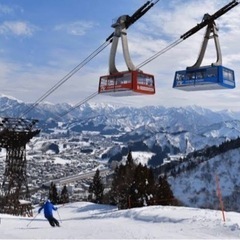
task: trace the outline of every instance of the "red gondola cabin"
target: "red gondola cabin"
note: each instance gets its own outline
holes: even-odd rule
[[[155,94],[155,87],[154,76],[149,74],[144,73],[140,71],[128,71],[124,72],[120,72],[115,74],[102,76],[100,77],[98,93],[102,93],[114,96],[126,96],[141,94]]]

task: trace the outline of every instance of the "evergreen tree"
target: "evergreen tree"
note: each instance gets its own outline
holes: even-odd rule
[[[59,198],[56,186],[55,183],[54,185],[52,181],[49,189],[49,197],[48,197],[50,201],[54,204],[57,204],[59,202]]]
[[[62,190],[61,192],[60,199],[59,203],[64,204],[64,203],[68,203],[69,201],[69,197],[68,190],[66,186],[67,185],[65,185]]]
[[[147,168],[147,167],[140,164],[138,166],[134,163],[131,152],[128,153],[126,164],[122,165],[115,169],[115,172],[110,193],[111,198],[113,203],[117,205],[119,209],[123,209],[135,207],[141,207],[141,206],[153,204],[154,197],[155,191],[156,193],[155,186],[155,181],[152,169]]]
[[[120,210],[121,209],[127,208],[125,192],[127,186],[126,185],[125,177],[126,173],[126,167],[123,165],[121,165],[115,169],[114,177],[113,178],[111,190],[110,195],[111,200],[112,198],[112,202],[115,206],[116,204]]]
[[[116,168],[114,173],[111,190],[109,194],[109,197],[111,201],[110,203],[118,206],[119,209],[125,209],[129,207],[128,201],[129,202],[131,183],[132,185],[134,175],[133,172],[136,166],[135,165],[132,156],[131,151],[129,151],[127,158],[126,164],[124,165],[122,164]]]
[[[155,181],[152,169],[150,167],[150,169],[146,166],[139,164],[136,168],[134,172],[134,180],[131,189],[130,197],[131,197],[130,201],[131,207],[140,207],[154,204],[154,196],[156,191],[155,188]]]
[[[161,205],[176,205],[177,202],[175,198],[174,197],[173,193],[167,180],[167,177],[165,176],[160,176],[159,178],[159,182],[157,188],[156,198],[156,202]]]
[[[102,203],[103,199],[103,195],[104,187],[102,181],[102,179],[100,175],[100,171],[97,169],[95,174],[93,178],[93,182],[91,183],[89,187],[90,199],[93,202],[98,203]]]
[[[110,198],[112,199],[112,203],[118,205],[119,210],[120,209],[125,209],[129,207],[129,199],[131,192],[132,185],[134,178],[134,171],[136,167],[132,157],[131,151],[129,151],[127,158],[127,160],[125,165],[121,165],[115,169],[115,173],[113,179],[112,186],[110,194]]]
[[[127,158],[126,165],[130,166],[128,167],[133,167],[134,165],[134,160],[133,160],[131,151],[129,151]]]

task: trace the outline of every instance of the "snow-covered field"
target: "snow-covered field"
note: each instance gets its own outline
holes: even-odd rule
[[[58,212],[54,212],[55,217],[60,220],[61,227],[51,227],[48,222],[44,219],[43,214],[36,215],[38,207],[34,211],[36,218],[18,217],[0,214],[0,238],[3,239],[240,239],[240,213],[230,212],[225,212],[225,222],[223,221],[222,212],[213,210],[200,209],[166,206],[154,206],[124,210],[118,210],[114,206],[100,205],[84,202],[78,202],[59,206]]]

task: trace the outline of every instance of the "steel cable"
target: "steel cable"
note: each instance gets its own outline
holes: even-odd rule
[[[27,114],[41,102],[45,99],[57,89],[71,77],[83,67],[90,61],[106,48],[111,42],[111,39],[109,42],[105,42],[99,47],[91,54],[79,64],[71,71],[66,75],[58,82],[44,94],[27,109],[24,111],[20,117],[21,117]]]
[[[172,49],[174,47],[181,43],[183,40],[184,39],[179,39],[169,45],[158,52],[156,53],[152,56],[137,66],[139,68],[140,68],[152,61],[161,55]]]

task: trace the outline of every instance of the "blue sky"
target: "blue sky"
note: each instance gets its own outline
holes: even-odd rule
[[[10,96],[26,102],[34,102],[46,92],[103,43],[114,30],[111,25],[119,16],[127,14],[131,15],[147,1],[140,0],[101,0],[90,0],[86,1],[76,0],[43,0],[39,1],[25,0],[1,0],[0,5],[0,72],[1,94]],[[239,42],[240,33],[239,20],[240,8],[237,6],[218,20],[219,35],[223,57],[223,65],[235,70],[237,88],[233,90],[220,90],[201,92],[184,92],[172,88],[173,77],[176,70],[182,70],[191,65],[196,61],[203,38],[204,29],[140,69],[145,72],[153,74],[156,80],[157,92],[154,96],[148,96],[117,98],[99,95],[90,102],[106,102],[139,107],[150,105],[156,105],[174,107],[179,107],[189,105],[197,105],[214,109],[226,109],[239,110],[239,103],[240,97],[238,84],[240,47]],[[190,0],[186,1],[178,0],[165,1],[161,0],[128,30],[128,36],[130,53],[134,64],[138,65],[180,37],[184,33],[201,21],[205,13],[212,14],[229,2],[228,0]],[[45,101],[55,103],[67,102],[74,105],[98,90],[99,76],[108,74],[108,61],[110,46],[109,46],[48,97]],[[216,61],[216,53],[213,45],[209,44],[206,56],[206,65]],[[122,56],[121,46],[118,47],[117,66],[119,70],[126,71],[126,66]]]

